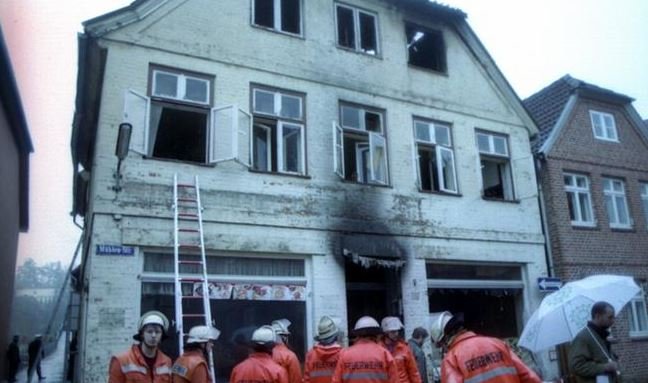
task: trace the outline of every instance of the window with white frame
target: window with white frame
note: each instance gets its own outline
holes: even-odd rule
[[[641,183],[641,196],[642,208],[646,225],[648,225],[648,183]]]
[[[609,178],[603,178],[603,184],[605,204],[610,225],[613,228],[630,228],[632,225],[631,219],[629,213],[625,191],[625,182],[619,179]]]
[[[388,171],[387,150],[384,127],[384,113],[376,109],[362,106],[342,103],[340,107],[340,123],[334,121],[333,126],[334,171],[344,180],[361,183],[381,184],[385,186],[389,182]]]
[[[594,220],[591,200],[590,185],[588,177],[584,175],[574,174],[565,174],[564,177],[565,190],[567,195],[567,199],[570,217],[572,225],[583,226],[592,226],[595,224]]]
[[[480,160],[483,189],[483,196],[487,198],[506,200],[514,200],[514,194],[510,156],[508,148],[507,136],[499,134],[483,131],[477,131],[476,134],[477,147],[480,154]]]
[[[268,88],[255,87],[252,89],[253,117],[252,150],[252,168],[259,171],[284,173],[304,175],[306,171],[305,159],[304,102],[304,94],[276,90]]]
[[[648,336],[648,314],[646,306],[646,296],[643,288],[630,302],[629,318],[630,320],[630,336]]]
[[[180,70],[154,66],[150,68],[149,87],[148,97],[130,88],[125,92],[124,120],[132,125],[130,149],[146,156],[198,163],[213,163],[227,159],[237,159],[246,164],[249,150],[250,115],[233,105],[213,108],[211,100],[213,77]],[[226,114],[236,118],[223,118]]]
[[[377,18],[376,14],[343,4],[336,4],[337,41],[339,46],[351,49],[371,55],[377,55],[379,50],[378,43],[378,39]]]
[[[415,143],[415,150],[419,188],[424,191],[438,191],[452,193],[458,193],[454,156],[451,135],[450,126],[444,123],[434,122],[416,118],[413,123]]]
[[[301,0],[253,0],[253,23],[258,26],[269,28],[281,32],[298,35],[302,35],[302,7]]]
[[[612,114],[591,110],[590,109],[590,114],[592,126],[594,137],[601,140],[618,142],[618,138],[616,126],[614,117]]]

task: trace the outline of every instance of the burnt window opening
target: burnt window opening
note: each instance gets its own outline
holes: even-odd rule
[[[152,101],[151,106],[151,119],[150,123],[151,153],[153,157],[200,163],[206,163],[206,158],[208,111],[203,109],[183,107],[171,104]]]
[[[442,31],[427,29],[411,24],[406,24],[405,29],[407,41],[408,55],[408,63],[411,65],[428,69],[440,72],[446,72],[447,70],[445,46]]]
[[[428,191],[440,191],[436,155],[434,147],[428,147],[419,145],[418,150],[420,173],[420,184],[421,190]]]
[[[367,54],[374,55],[378,54],[377,21],[376,15],[348,6],[336,4],[337,28],[337,41],[339,46],[355,50]]]
[[[292,34],[301,35],[301,0],[254,0],[254,24],[265,27]]]

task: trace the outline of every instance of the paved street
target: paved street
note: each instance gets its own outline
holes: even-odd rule
[[[46,379],[40,381],[46,383],[64,383],[64,374],[66,363],[64,359],[65,357],[65,337],[64,335],[60,337],[56,350],[45,358],[41,363],[42,371],[43,374]],[[25,367],[18,373],[17,378],[19,383],[27,383],[27,367],[25,362]],[[31,381],[33,383],[39,382],[38,378],[35,371]]]

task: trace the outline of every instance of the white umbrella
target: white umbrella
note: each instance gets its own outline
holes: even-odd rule
[[[546,349],[559,344],[571,341],[586,324],[591,317],[591,307],[595,302],[602,301],[610,303],[617,313],[641,290],[632,277],[612,275],[595,275],[576,281],[567,283],[559,290],[545,297],[526,325],[519,340],[518,345],[534,352]]]

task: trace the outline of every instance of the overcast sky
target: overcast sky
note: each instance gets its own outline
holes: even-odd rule
[[[634,106],[644,119],[648,119],[648,0],[449,0],[442,3],[460,8],[468,14],[468,21],[520,97],[524,98],[566,74],[635,98]],[[72,172],[69,145],[75,93],[77,49],[76,34],[81,31],[81,22],[88,19],[129,4],[127,0],[0,0],[0,20],[11,55],[35,149],[31,159],[30,232],[21,235],[19,249],[19,264],[30,256],[40,263],[59,260],[67,264],[71,259],[81,231],[73,225],[70,215],[72,196],[71,182]],[[331,0],[304,0],[308,2]]]

